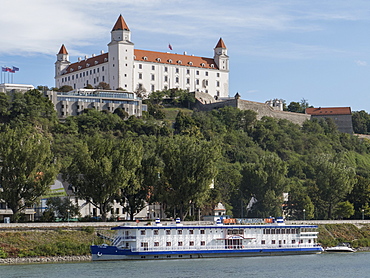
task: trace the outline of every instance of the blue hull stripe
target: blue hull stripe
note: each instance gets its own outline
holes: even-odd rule
[[[130,250],[120,250],[113,246],[100,247],[98,246],[91,246],[91,253],[96,255],[96,254],[100,253],[103,255],[115,255],[119,256],[123,255],[130,256],[137,256],[160,255],[170,255],[177,254],[175,255],[194,254],[226,254],[255,253],[278,253],[295,252],[299,253],[300,252],[304,253],[309,252],[322,252],[322,249],[320,247],[304,248],[287,248],[265,249],[237,249],[227,250],[229,249],[221,250],[197,250],[175,251],[161,251],[139,252],[133,252]]]

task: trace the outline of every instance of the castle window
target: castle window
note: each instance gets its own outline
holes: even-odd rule
[[[104,58],[104,62],[107,62],[109,60],[106,58]]]
[[[216,86],[219,87],[220,86],[220,82],[218,81],[216,81]]]
[[[211,64],[211,68],[214,68],[214,64]]]
[[[94,75],[96,72],[95,68],[93,71]]]
[[[192,66],[193,64],[194,63],[190,61],[190,62],[187,63]]]
[[[179,73],[179,68],[176,68],[176,73]]]
[[[83,72],[83,77],[85,77],[85,72]],[[86,77],[88,74],[88,72],[86,72]]]
[[[104,71],[104,66],[102,66],[102,71]]]
[[[197,69],[196,74],[197,75],[199,75],[199,71]]]
[[[78,66],[78,70],[79,70],[83,67],[80,66]]]
[[[151,91],[155,91],[155,86],[153,85],[151,85]]]
[[[187,78],[187,82],[185,83],[190,84],[190,78]]]
[[[156,59],[157,62],[161,62],[161,59],[159,58]]]
[[[139,79],[142,79],[142,73],[139,73]]]
[[[72,75],[72,80],[74,80],[74,75]]]
[[[168,62],[171,63],[172,63],[172,59],[169,59]]]
[[[164,76],[164,81],[167,82],[168,82],[168,76]]]
[[[102,79],[103,83],[105,80],[105,76],[103,74]]]
[[[89,67],[91,65],[88,63],[87,62],[86,67]]]
[[[167,72],[168,71],[168,67],[164,67],[164,71]]]
[[[206,70],[205,75],[208,76],[208,72]]]
[[[204,67],[205,67],[205,63],[201,63],[201,66]]]
[[[190,74],[190,70],[188,68],[187,70],[187,74],[189,75]]]
[[[155,75],[153,73],[151,76],[151,80],[154,81],[155,79]]]
[[[196,79],[196,85],[199,85],[199,79]]]
[[[92,70],[90,70],[90,76],[92,74]]]
[[[174,82],[179,83],[179,77],[176,77],[175,81],[176,79],[176,81]]]
[[[220,77],[220,73],[217,73],[217,77]]]
[[[97,68],[97,73],[99,73],[99,68]]]
[[[139,69],[142,69],[142,64],[139,64]]]
[[[153,70],[155,70],[155,66],[153,64],[152,69]]]
[[[180,60],[177,61],[178,64],[182,64],[182,61]]]
[[[80,73],[80,79],[82,77],[82,73]]]
[[[71,68],[70,71],[71,73],[73,70],[73,68]]]
[[[148,59],[145,55],[143,58],[144,62],[145,61]]]
[[[70,81],[70,77],[68,77],[68,81]]]
[[[95,63],[96,66],[98,63],[98,61],[93,62]]]

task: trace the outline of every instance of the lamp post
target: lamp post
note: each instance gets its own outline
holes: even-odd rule
[[[364,220],[364,209],[362,209],[362,220]]]
[[[305,211],[307,210],[303,209],[303,220],[305,220]]]
[[[69,217],[70,209],[67,209],[67,220],[69,224]]]

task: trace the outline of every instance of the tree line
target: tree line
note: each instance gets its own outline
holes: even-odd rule
[[[185,95],[185,92],[157,92],[147,99],[148,111],[140,118],[124,115],[117,109],[114,113],[87,109],[77,116],[70,116],[62,122],[58,121],[53,105],[36,89],[23,94],[17,93],[10,95],[0,93],[0,197],[13,211],[14,221],[21,220],[23,208],[32,206],[48,189],[59,173],[70,183],[78,197],[92,204],[99,210],[104,221],[114,202],[119,202],[132,217],[148,203],[160,203],[169,216],[174,213],[182,219],[190,219],[195,216],[189,213],[190,209],[201,209],[203,214],[209,214],[219,201],[227,207],[227,214],[237,217],[263,217],[284,215],[292,219],[312,218],[319,219],[354,218],[370,215],[369,201],[370,195],[370,142],[348,134],[339,133],[331,120],[307,121],[301,126],[282,120],[267,117],[257,120],[255,112],[228,107],[206,112],[179,108],[190,107],[194,99]],[[166,118],[166,106],[176,106],[179,111],[175,119]],[[50,208],[57,205],[50,202]]]

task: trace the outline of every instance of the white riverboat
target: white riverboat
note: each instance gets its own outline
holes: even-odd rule
[[[177,218],[176,223],[161,224],[159,220],[150,225],[125,225],[111,228],[117,232],[115,238],[111,240],[111,245],[91,245],[92,260],[99,261],[99,260],[164,259],[227,257],[282,255],[301,254],[311,254],[320,253],[324,250],[317,242],[317,225],[286,225],[282,218],[269,219],[245,219],[238,221],[232,219],[218,220],[214,225],[203,225],[199,223],[181,223]]]

